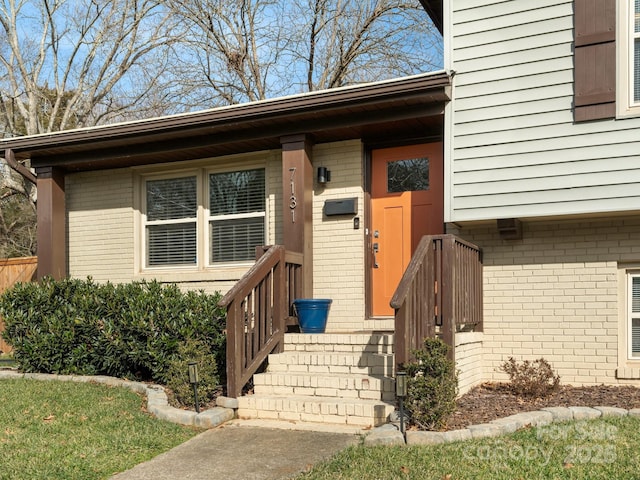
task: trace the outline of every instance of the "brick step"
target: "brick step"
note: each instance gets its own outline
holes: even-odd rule
[[[292,373],[278,372],[268,372],[259,374],[253,376],[255,395],[301,395],[308,396],[382,400],[394,402],[395,397],[395,384],[393,378],[387,377],[375,377],[364,375]]]
[[[359,426],[363,428],[374,427],[386,423],[388,417],[394,410],[394,404],[373,400],[346,398],[348,399],[307,396],[250,395],[249,395],[239,398],[238,419],[256,419],[324,423]]]
[[[285,351],[279,354],[271,354],[268,358],[268,372],[308,373],[328,373],[385,376],[393,377],[394,367],[394,354],[336,352],[332,353],[316,352]]]
[[[285,351],[328,352],[376,353],[393,354],[394,338],[393,334],[375,333],[365,332],[363,333],[347,333],[338,334],[334,333],[316,334],[309,334],[293,333],[285,334]]]

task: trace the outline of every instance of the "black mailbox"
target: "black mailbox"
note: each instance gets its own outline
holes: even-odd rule
[[[324,215],[326,216],[349,215],[353,215],[357,214],[357,198],[350,198],[331,200],[326,200],[324,206]]]

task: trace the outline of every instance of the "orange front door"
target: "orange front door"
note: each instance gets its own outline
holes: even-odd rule
[[[392,316],[393,311],[389,303],[419,241],[423,235],[444,233],[443,214],[443,167],[441,143],[433,143],[372,150],[371,227],[371,303],[373,316]]]

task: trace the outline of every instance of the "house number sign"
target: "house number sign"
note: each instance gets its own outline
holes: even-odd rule
[[[295,179],[296,167],[292,167],[288,169],[291,173],[290,180],[290,200],[289,207],[291,211],[292,219],[292,223],[295,223],[295,210],[297,206],[297,199],[295,193]]]

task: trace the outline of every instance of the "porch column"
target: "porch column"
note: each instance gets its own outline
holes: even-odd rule
[[[66,261],[66,223],[64,173],[61,169],[53,167],[40,167],[36,169],[37,179],[37,251],[38,259],[37,278],[40,279],[46,276],[50,276],[56,279],[61,279],[67,276]]]
[[[303,281],[302,296],[310,299],[313,295],[313,259],[312,250],[313,246],[312,229],[313,173],[311,154],[312,141],[308,135],[301,134],[282,137],[282,173],[283,191],[282,200],[284,245],[287,250],[302,253],[304,262],[303,269]]]

